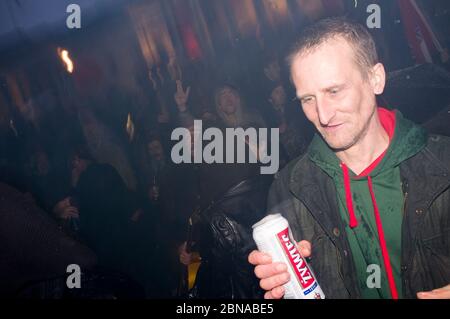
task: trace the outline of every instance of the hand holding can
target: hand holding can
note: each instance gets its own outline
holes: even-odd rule
[[[255,265],[255,274],[261,279],[260,284],[262,288],[268,291],[265,296],[267,298],[280,298],[284,295],[285,299],[322,299],[325,297],[310,267],[305,260],[311,253],[311,246],[309,242],[305,241],[300,242],[298,248],[293,238],[287,220],[278,214],[268,216],[253,226],[253,236],[260,252],[255,251],[250,254],[249,258],[249,262]]]
[[[255,266],[255,274],[260,280],[260,287],[267,291],[264,296],[265,299],[279,299],[283,298],[285,290],[283,285],[289,281],[290,277],[287,266],[284,262],[272,262],[271,256],[258,250],[254,250],[249,255],[248,259],[249,263]],[[303,257],[307,258],[311,256],[311,243],[305,240],[298,242],[297,247]]]

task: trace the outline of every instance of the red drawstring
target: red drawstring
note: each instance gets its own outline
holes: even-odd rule
[[[382,255],[388,280],[389,288],[391,293],[392,299],[397,300],[398,298],[398,294],[395,282],[388,252],[381,220],[374,193],[373,189],[372,180],[370,176],[366,176],[368,177],[368,185],[374,209],[374,213]],[[349,217],[350,221],[349,224],[350,228],[354,228],[358,226],[358,222],[355,215],[352,198],[350,179],[347,166],[343,163],[341,163],[341,167],[343,172],[345,193],[346,199],[347,208],[349,212]]]
[[[372,180],[370,176],[368,176],[368,183],[369,189],[372,199],[374,209],[374,213],[377,227],[379,238],[381,248],[385,267],[392,299],[397,300],[398,298],[398,294],[396,286],[394,279],[393,272],[391,265],[387,247],[386,243],[382,224],[373,189]]]
[[[341,167],[343,171],[346,202],[349,213],[350,223],[349,222],[350,228],[354,228],[358,226],[358,222],[355,215],[353,207],[351,188],[349,175],[347,166],[343,163],[341,163]]]

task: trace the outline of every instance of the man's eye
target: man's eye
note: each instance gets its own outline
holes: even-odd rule
[[[332,89],[331,91],[330,89],[330,94],[333,95],[335,95],[339,93],[339,90],[337,89]]]
[[[300,100],[302,104],[308,104],[308,103],[312,102],[313,98],[311,97],[306,97],[304,98],[303,98]]]

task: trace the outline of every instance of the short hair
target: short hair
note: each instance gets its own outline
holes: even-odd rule
[[[287,58],[287,60],[290,70],[294,61],[298,56],[311,51],[317,48],[327,41],[339,37],[343,37],[353,49],[355,56],[355,61],[360,68],[363,76],[367,76],[369,69],[379,62],[377,51],[374,39],[364,26],[345,17],[333,17],[320,20],[304,29],[292,48]]]
[[[145,130],[143,135],[145,136],[143,137],[146,144],[148,144],[154,141],[157,141],[162,142],[162,138],[161,137],[160,132],[150,129],[149,130]]]
[[[227,83],[222,83],[216,86],[216,87],[214,90],[214,101],[216,106],[218,105],[218,101],[219,93],[226,89],[229,89],[234,92],[241,97],[241,93],[237,86],[231,83]]]
[[[87,145],[81,144],[83,145],[76,145],[69,153],[68,159],[71,161],[76,157],[77,157],[80,159],[86,160],[89,161],[94,161],[94,158],[91,153]]]

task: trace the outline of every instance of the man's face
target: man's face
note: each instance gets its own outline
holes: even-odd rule
[[[88,165],[88,162],[77,155],[75,155],[71,160],[71,183],[74,188],[77,184],[80,176],[86,169]]]
[[[311,121],[330,147],[335,150],[346,150],[361,141],[374,124],[376,111],[376,101],[375,94],[381,94],[384,88],[384,70],[380,63],[373,67],[375,71],[364,77],[360,67],[356,64],[352,47],[342,37],[327,41],[316,48],[295,58],[292,65],[292,78],[305,115]]]
[[[164,153],[163,148],[160,142],[161,141],[155,140],[148,143],[148,151],[150,156],[154,159],[158,161],[160,161],[164,159]]]
[[[219,109],[223,112],[228,115],[232,115],[236,112],[237,108],[240,104],[240,98],[237,92],[230,88],[226,87],[224,88],[218,92],[218,103]]]
[[[85,161],[78,156],[76,155],[72,158],[71,163],[71,169],[73,170],[77,170],[82,171],[85,166]]]
[[[270,101],[275,108],[278,109],[285,105],[286,101],[286,94],[284,89],[283,86],[280,85],[273,90],[271,94]]]

